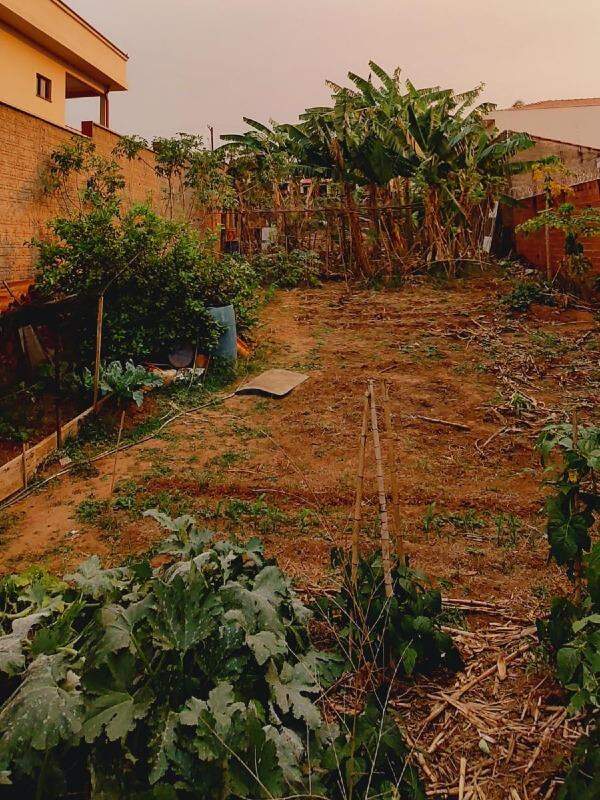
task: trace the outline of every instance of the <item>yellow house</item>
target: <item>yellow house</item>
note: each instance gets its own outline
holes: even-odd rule
[[[0,101],[63,127],[66,123],[66,104],[70,98],[99,97],[98,123],[109,128],[109,92],[127,90],[127,55],[60,0],[0,0]]]

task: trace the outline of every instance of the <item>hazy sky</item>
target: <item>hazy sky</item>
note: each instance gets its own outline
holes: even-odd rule
[[[366,75],[370,58],[389,70],[398,65],[417,86],[437,84],[462,90],[481,82],[486,83],[485,98],[506,106],[518,99],[529,101],[548,98],[599,96],[598,44],[600,33],[600,0],[67,0],[73,7],[129,54],[129,92],[112,94],[111,128],[124,133],[139,133],[147,137],[185,131],[207,134],[206,124],[213,124],[217,133],[242,131],[244,115],[262,120],[293,121],[305,107],[326,102],[325,78],[342,82],[348,69]]]

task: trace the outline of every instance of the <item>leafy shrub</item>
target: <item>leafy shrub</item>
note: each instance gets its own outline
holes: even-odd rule
[[[368,697],[364,712],[358,718],[348,717],[344,720],[343,731],[324,753],[323,764],[327,771],[325,781],[329,800],[346,800],[349,796],[366,800],[370,798],[425,800],[425,795],[416,769],[407,763],[408,751],[397,724],[385,709],[385,699],[380,699],[375,693]],[[346,781],[342,784],[339,779],[340,774],[346,776]]]
[[[94,351],[96,325],[94,309],[97,296],[107,287],[104,319],[103,352],[110,359],[146,358],[175,349],[183,342],[199,342],[208,348],[215,339],[217,326],[205,309],[210,304],[234,304],[241,328],[254,323],[253,298],[256,280],[248,264],[242,260],[219,256],[186,225],[161,218],[146,206],[137,206],[122,215],[117,204],[109,202],[76,217],[56,219],[50,224],[52,236],[37,242],[40,252],[36,290],[46,297],[57,297],[75,294],[90,298],[89,308],[81,310],[71,321],[69,340],[77,342],[77,356],[89,361]]]
[[[528,310],[533,303],[537,303],[549,305],[554,305],[554,301],[550,290],[541,284],[533,281],[517,281],[511,292],[502,299],[503,305],[512,311],[518,311],[523,312]]]
[[[600,495],[597,490],[594,474],[600,467],[600,428],[592,426],[578,426],[577,439],[572,424],[547,425],[541,433],[537,443],[537,447],[551,476],[545,482],[555,490],[546,503],[546,512],[548,516],[547,533],[551,555],[560,566],[565,566],[569,577],[577,581],[581,580],[583,569],[583,554],[591,549],[591,529],[594,524],[594,514],[600,510]],[[556,463],[548,463],[552,453],[559,459]]]
[[[545,503],[548,516],[547,531],[551,557],[564,568],[576,587],[573,602],[567,598],[554,598],[549,619],[537,622],[540,639],[549,645],[556,664],[557,677],[571,695],[570,709],[600,708],[600,542],[593,545],[591,532],[600,508],[600,500],[595,475],[600,465],[600,428],[579,426],[576,433],[570,424],[546,426],[537,443],[545,464],[553,454],[558,459],[548,467],[553,476],[545,482],[555,490]]]
[[[154,800],[209,800],[315,794],[323,796],[329,786],[333,797],[344,796],[349,777],[342,772],[331,751],[332,743],[347,744],[334,727],[326,724],[315,702],[320,693],[320,673],[335,671],[335,660],[310,648],[306,624],[309,615],[274,562],[266,560],[256,539],[242,546],[229,541],[211,542],[212,534],[198,530],[188,516],[174,520],[150,511],[172,534],[160,549],[165,565],[153,568],[146,559],[113,569],[103,569],[95,555],[62,582],[12,576],[0,582],[1,612],[0,671],[3,675],[0,715],[0,775],[7,798],[81,796]],[[372,773],[371,789],[360,797],[419,800],[423,797],[416,773],[405,764],[406,750],[397,729],[371,706],[356,722],[359,734],[353,751],[345,749],[341,759],[345,770],[352,757],[354,781]],[[371,748],[380,729],[382,751]]]
[[[163,382],[159,375],[148,370],[141,365],[135,366],[133,362],[127,361],[124,366],[120,361],[114,361],[106,365],[102,365],[100,373],[99,388],[103,394],[112,393],[120,404],[133,400],[139,408],[143,405],[144,390],[160,386]],[[85,368],[83,379],[84,386],[88,389],[93,388],[93,376],[89,369]]]
[[[258,255],[253,261],[253,265],[263,285],[273,285],[279,288],[288,289],[300,286],[316,287],[319,283],[320,261],[318,254],[312,251],[292,250],[289,254],[282,251]]]
[[[576,745],[574,757],[564,783],[560,788],[557,795],[557,800],[596,800],[600,795],[600,727],[596,724],[588,737],[582,737]]]
[[[440,666],[458,670],[463,662],[450,636],[441,631],[438,618],[442,611],[441,593],[428,587],[425,577],[394,560],[392,567],[393,597],[387,598],[385,593],[383,568],[380,552],[359,561],[356,586],[352,582],[349,565],[343,560],[344,577],[341,592],[332,600],[318,600],[319,614],[333,624],[343,652],[348,654],[357,649],[362,660],[384,666],[395,665],[400,674],[411,675],[417,672],[428,672]]]
[[[59,148],[51,157],[49,187],[68,197],[72,185],[78,182],[83,187],[78,198],[70,202],[69,213],[52,221],[46,234],[32,243],[39,248],[38,271],[35,291],[47,299],[75,295],[88,302],[73,315],[64,339],[74,343],[72,357],[88,363],[94,352],[96,317],[94,309],[99,295],[105,293],[104,355],[111,360],[141,359],[171,351],[182,343],[199,341],[205,350],[216,340],[217,326],[205,309],[208,304],[234,304],[241,329],[254,323],[256,276],[246,261],[217,255],[213,237],[204,240],[185,222],[162,218],[147,205],[138,205],[124,211],[122,193],[125,184],[118,161],[104,159],[96,154],[92,145],[77,143]],[[157,171],[170,183],[181,184],[183,193],[196,197],[197,183],[190,157],[201,154],[198,138],[181,136],[170,145],[165,139],[159,152]],[[132,159],[144,142],[133,138],[119,155]],[[173,211],[173,197],[169,197],[168,207]]]

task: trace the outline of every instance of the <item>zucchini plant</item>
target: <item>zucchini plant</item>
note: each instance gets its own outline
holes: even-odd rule
[[[318,704],[325,673],[332,679],[340,672],[339,658],[312,649],[306,624],[310,615],[274,562],[265,558],[260,542],[213,541],[212,534],[197,529],[190,517],[174,519],[149,511],[170,533],[158,550],[161,566],[153,566],[147,558],[106,570],[94,555],[61,582],[39,572],[5,578],[0,586],[0,762],[3,798],[122,800],[234,800],[238,798],[325,797],[347,797],[347,785],[366,787],[360,798],[423,800],[424,794],[416,772],[406,761],[407,753],[400,733],[382,708],[370,707],[356,721],[359,737],[349,750],[348,741],[357,738],[351,729],[326,723]],[[355,753],[350,777],[344,772],[348,752]]]

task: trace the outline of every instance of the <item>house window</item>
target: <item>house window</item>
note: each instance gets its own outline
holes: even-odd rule
[[[52,81],[48,78],[38,73],[36,77],[37,78],[36,91],[37,96],[47,101],[51,102],[52,98]]]

